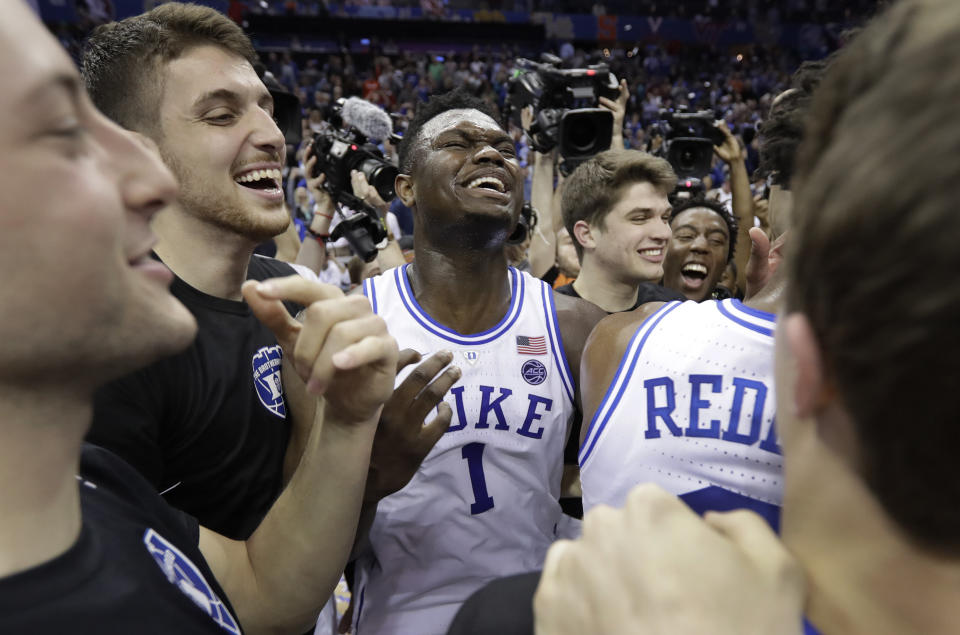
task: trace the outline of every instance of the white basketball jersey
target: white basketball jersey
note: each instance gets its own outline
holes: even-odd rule
[[[773,337],[774,315],[747,307],[737,300],[668,303],[638,328],[591,423],[579,454],[584,510],[599,504],[622,506],[630,489],[641,483],[654,483],[682,498],[697,512],[749,508],[761,514],[777,529],[782,495],[782,459],[774,425]]]
[[[359,560],[354,632],[363,635],[424,635],[445,633],[462,602],[483,584],[497,577],[539,569],[557,530],[564,447],[573,406],[573,384],[560,339],[551,288],[543,282],[510,267],[512,299],[505,317],[492,329],[473,335],[462,335],[436,322],[416,303],[403,266],[366,281],[363,288],[376,313],[382,316],[401,348],[413,348],[425,356],[443,349],[451,350],[463,375],[445,397],[453,412],[450,428],[428,455],[412,481],[400,491],[380,501],[370,536],[372,555]],[[398,384],[412,369],[410,365],[398,380]]]

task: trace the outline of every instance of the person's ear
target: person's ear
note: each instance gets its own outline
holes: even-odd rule
[[[404,205],[411,208],[415,206],[415,195],[414,186],[410,175],[400,173],[395,179],[395,191],[397,196]]]
[[[579,219],[575,224],[573,228],[574,232],[573,238],[585,249],[594,249],[596,246],[596,241],[593,230],[587,222]]]
[[[795,415],[802,418],[813,417],[829,404],[833,391],[827,380],[820,348],[811,324],[805,314],[795,313],[786,316],[776,328],[784,330],[784,335],[795,369],[793,386],[788,388],[792,393],[788,397]]]

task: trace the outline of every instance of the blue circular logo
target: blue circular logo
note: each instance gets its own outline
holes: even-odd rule
[[[528,360],[522,365],[521,372],[523,379],[528,383],[532,385],[537,385],[541,384],[546,380],[547,374],[546,368],[539,360]]]

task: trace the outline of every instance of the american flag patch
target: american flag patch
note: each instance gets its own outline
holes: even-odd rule
[[[547,355],[546,341],[544,336],[531,337],[529,336],[516,336],[517,348],[517,352],[522,355]]]

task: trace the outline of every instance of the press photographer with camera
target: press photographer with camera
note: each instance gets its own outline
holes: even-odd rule
[[[308,251],[302,258],[320,259],[328,241],[346,240],[353,252],[367,262],[378,260],[381,271],[405,263],[401,249],[387,223],[389,203],[395,196],[392,184],[399,170],[384,158],[372,139],[389,139],[393,134],[392,123],[388,114],[369,102],[352,97],[337,102],[331,110],[330,120],[314,135],[305,153],[304,169],[307,186],[315,202],[314,211],[304,248]]]

